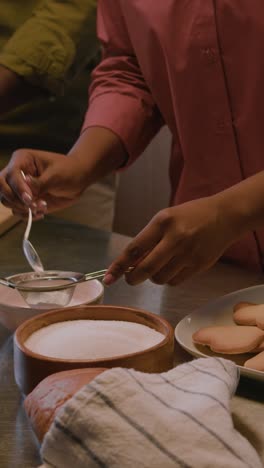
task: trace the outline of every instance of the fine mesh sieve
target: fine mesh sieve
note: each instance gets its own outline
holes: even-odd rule
[[[32,272],[24,273],[13,275],[5,279],[0,279],[0,283],[17,290],[30,307],[36,307],[42,309],[54,307],[63,307],[69,304],[72,298],[75,288],[77,284],[86,281],[103,278],[106,270],[101,270],[96,272],[85,274],[76,272],[64,271],[54,271]]]

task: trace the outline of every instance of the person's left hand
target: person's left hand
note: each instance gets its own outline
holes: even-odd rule
[[[82,172],[73,158],[60,154],[36,150],[26,149],[21,149],[14,152],[8,164],[0,173],[0,195],[2,204],[6,207],[12,210],[13,214],[20,217],[27,217],[29,207],[31,209],[35,220],[43,217],[47,212],[51,213],[59,209],[63,209],[74,204],[82,194],[86,187],[86,182]]]
[[[128,284],[135,285],[149,279],[158,284],[164,284],[175,285],[195,274],[204,271],[213,265],[230,245],[241,235],[242,229],[239,222],[232,217],[227,210],[223,208],[217,196],[213,196],[186,203],[160,211],[150,222],[133,240],[123,252],[112,264],[105,275],[104,282],[107,286],[113,283],[125,273]],[[135,267],[127,274],[129,267]]]

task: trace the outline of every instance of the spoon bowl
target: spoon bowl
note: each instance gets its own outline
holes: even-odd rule
[[[29,240],[29,236],[32,224],[32,212],[30,208],[29,209],[28,213],[29,211],[28,221],[26,229],[23,240],[23,251],[26,258],[28,262],[32,269],[36,272],[43,272],[44,268],[39,256],[32,244]]]
[[[44,268],[39,256],[36,251],[32,244],[29,240],[24,239],[23,242],[23,251],[26,258],[29,264],[35,272],[40,272],[44,271]]]

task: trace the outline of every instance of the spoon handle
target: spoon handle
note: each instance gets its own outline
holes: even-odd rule
[[[30,208],[28,210],[28,220],[26,230],[24,234],[24,240],[28,240],[32,224],[32,212]]]
[[[90,280],[103,278],[106,275],[104,274],[108,271],[105,269],[104,270],[100,270],[95,272],[85,274],[84,277],[84,281],[88,281]]]

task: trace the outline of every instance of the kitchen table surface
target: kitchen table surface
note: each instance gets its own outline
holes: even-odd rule
[[[263,277],[232,266],[219,263],[208,272],[190,280],[179,287],[157,286],[148,281],[136,287],[129,286],[122,280],[105,290],[104,303],[133,306],[154,312],[167,319],[174,327],[186,315],[210,300],[235,290],[263,283]],[[30,239],[38,251],[46,269],[55,269],[87,272],[107,267],[110,261],[117,256],[129,241],[128,237],[91,229],[85,226],[70,223],[50,217],[43,221],[34,223]],[[5,328],[0,325],[0,468],[31,468],[39,466],[40,462],[37,442],[24,412],[22,398],[14,381],[13,373],[12,336]],[[233,417],[235,425],[250,441],[254,445],[264,462],[264,383],[242,378],[237,393],[232,402]],[[22,252],[22,239],[25,225],[21,223],[0,237],[0,255],[1,267],[0,276],[5,276],[29,270]],[[175,356],[176,364],[189,360],[190,356],[176,345]]]

